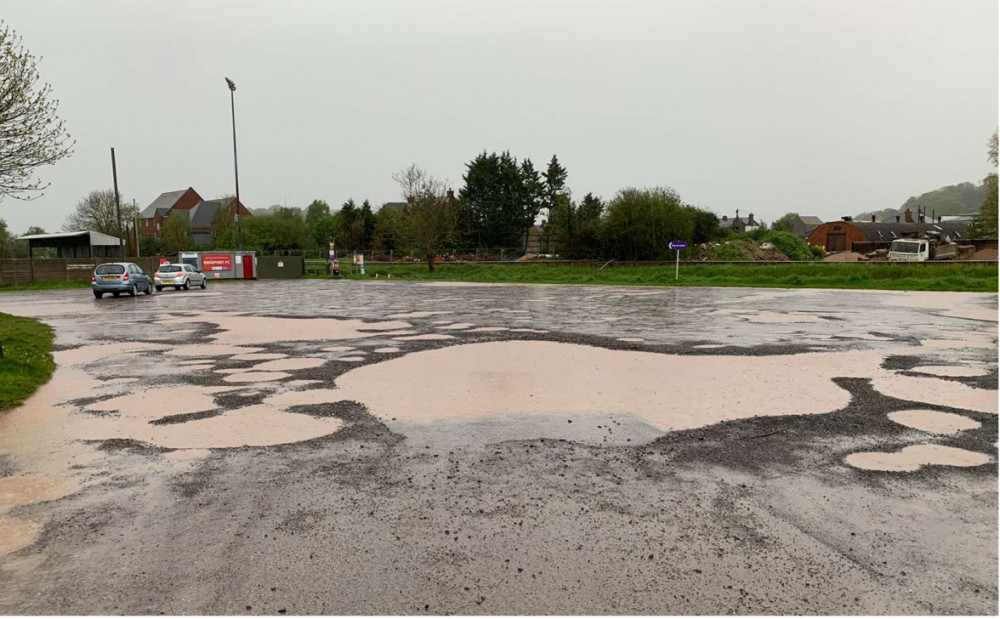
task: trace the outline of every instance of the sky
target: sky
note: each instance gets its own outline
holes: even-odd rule
[[[998,7],[995,0],[873,0],[449,1],[411,0],[226,2],[222,1],[0,0],[0,15],[40,60],[41,78],[51,85],[76,146],[72,156],[39,171],[50,187],[36,201],[0,201],[0,216],[19,234],[33,224],[58,231],[76,203],[91,190],[112,187],[110,147],[116,148],[120,194],[144,208],[162,192],[193,187],[207,200],[234,192],[230,97],[224,76],[237,82],[235,97],[241,200],[252,209],[271,205],[304,206],[318,197],[337,207],[350,197],[378,204],[400,199],[391,174],[413,162],[459,189],[466,163],[481,152],[506,150],[543,168],[554,153],[567,169],[574,199],[591,192],[608,199],[624,187],[672,186],[686,202],[723,214],[739,211],[769,221],[789,211],[829,219],[900,205],[911,195],[964,181],[978,181],[990,171],[985,146],[998,123]]]

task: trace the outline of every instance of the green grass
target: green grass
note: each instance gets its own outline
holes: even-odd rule
[[[90,281],[81,282],[62,280],[52,280],[50,281],[44,281],[27,284],[13,285],[0,285],[0,292],[14,292],[40,290],[63,289],[75,289],[88,288],[92,285]]]
[[[0,358],[0,411],[14,408],[26,399],[41,385],[48,381],[54,371],[55,363],[50,353],[54,337],[51,327],[37,320],[0,313],[0,334],[5,354],[4,358]]]
[[[681,265],[680,280],[674,281],[674,266],[609,266],[599,271],[597,267],[533,264],[509,265],[463,263],[438,265],[434,274],[428,272],[426,264],[368,264],[366,276],[344,275],[354,279],[392,276],[400,280],[427,280],[502,283],[599,284],[645,286],[709,286],[734,287],[821,288],[996,292],[998,288],[998,269],[996,265],[937,264],[931,265],[822,263],[750,265]]]

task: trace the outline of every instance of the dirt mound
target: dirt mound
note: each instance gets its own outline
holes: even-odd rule
[[[985,260],[994,261],[998,260],[998,250],[993,248],[986,248],[975,252],[969,259],[974,260]]]
[[[856,262],[865,260],[865,257],[860,254],[853,252],[837,252],[827,256],[822,260],[825,262]]]

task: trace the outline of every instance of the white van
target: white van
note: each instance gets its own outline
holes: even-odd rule
[[[930,259],[930,244],[928,240],[922,239],[897,239],[892,242],[888,254],[888,261],[926,261]]]

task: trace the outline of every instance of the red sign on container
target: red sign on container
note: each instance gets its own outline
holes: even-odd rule
[[[232,270],[232,255],[228,254],[202,254],[202,271],[228,271]]]

